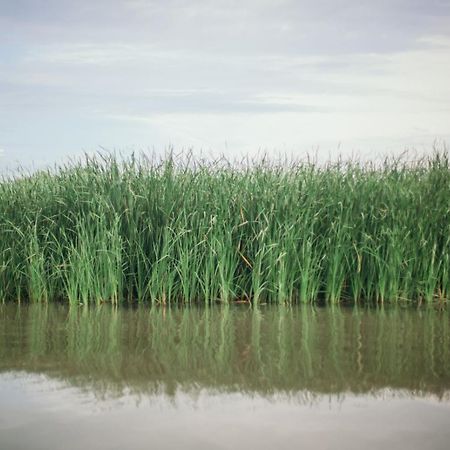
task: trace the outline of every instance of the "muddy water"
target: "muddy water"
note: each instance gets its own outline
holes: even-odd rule
[[[60,305],[0,305],[0,449],[178,449],[296,449],[367,449],[385,447],[391,449],[448,449],[450,440],[450,312],[434,309],[393,308],[375,309],[291,307],[170,308],[70,308]]]

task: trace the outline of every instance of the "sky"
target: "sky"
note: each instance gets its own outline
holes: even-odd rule
[[[424,154],[450,142],[450,0],[240,0],[0,0],[0,170],[8,170],[18,166],[40,167],[104,149],[126,155],[134,151],[163,153],[169,148],[210,156],[222,154],[230,158],[264,153],[270,156],[318,154],[325,158],[350,155],[366,158],[401,153],[410,148]]]

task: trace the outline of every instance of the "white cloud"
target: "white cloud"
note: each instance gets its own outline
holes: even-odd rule
[[[103,45],[87,43],[74,43],[72,44],[54,44],[34,47],[22,60],[26,63],[48,63],[56,65],[60,64],[65,65],[104,65],[119,64],[143,58],[154,57],[157,55],[151,53],[151,47],[142,47],[123,44],[113,44]]]
[[[427,145],[435,138],[447,138],[450,118],[450,11],[442,2],[411,0],[406,9],[404,0],[383,0],[372,2],[319,0],[313,4],[305,0],[263,0],[206,2],[191,0],[144,1],[140,0],[58,1],[49,1],[45,13],[36,3],[24,0],[21,7],[10,1],[0,20],[0,24],[8,40],[0,44],[0,138],[8,147],[7,158],[39,158],[39,153],[53,155],[102,146],[117,148],[128,145],[164,147],[169,144],[227,151],[253,151],[258,148],[277,149],[323,147],[336,148],[340,141],[345,148],[396,146],[400,151],[407,145]]]

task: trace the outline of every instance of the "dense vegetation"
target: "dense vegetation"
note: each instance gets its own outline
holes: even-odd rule
[[[179,163],[171,156],[160,162],[132,158],[122,163],[112,156],[91,158],[57,169],[5,178],[0,182],[0,299],[46,301],[63,299],[76,303],[135,301],[150,301],[154,303],[232,301],[271,302],[356,301],[432,300],[449,298],[450,292],[450,177],[448,153],[444,151],[411,163],[392,159],[380,165],[343,162],[321,166],[308,163],[270,164],[266,162],[236,166],[223,161],[207,164],[185,160]]]

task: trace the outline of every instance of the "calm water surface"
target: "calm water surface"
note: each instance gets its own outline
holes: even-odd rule
[[[448,449],[450,444],[450,314],[448,310],[400,308],[369,309],[292,307],[168,308],[70,308],[60,305],[2,305],[0,309],[0,449],[248,449],[367,449],[385,447],[391,449]]]

